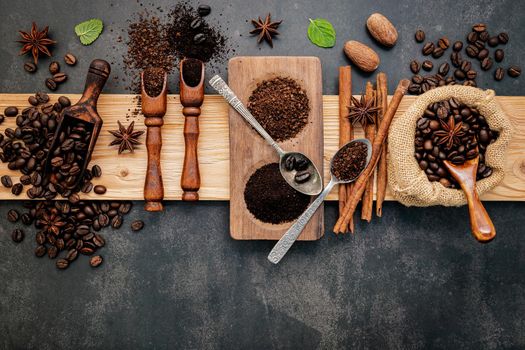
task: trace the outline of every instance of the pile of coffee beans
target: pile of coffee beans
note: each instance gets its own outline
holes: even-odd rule
[[[58,125],[58,119],[60,111],[71,104],[70,100],[63,96],[59,97],[57,102],[53,104],[49,102],[49,96],[44,93],[38,93],[29,97],[28,101],[31,106],[26,108],[19,114],[17,107],[7,107],[3,113],[9,117],[16,117],[16,129],[8,128],[0,136],[0,161],[7,163],[10,170],[19,170],[22,175],[16,183],[4,176],[2,182],[5,187],[11,188],[12,193],[17,196],[21,194],[25,186],[30,186],[26,193],[29,198],[34,199],[38,198],[53,199],[59,194],[63,197],[70,197],[80,191],[88,193],[93,189],[92,178],[101,176],[101,170],[97,165],[82,172],[81,166],[85,158],[91,131],[87,125],[81,122],[66,125],[59,139],[59,146],[54,149],[51,158],[51,176],[45,176],[46,159]]]
[[[331,172],[339,181],[349,181],[356,178],[361,173],[365,167],[368,153],[368,148],[366,144],[362,142],[354,142],[349,144],[339,151],[337,153],[332,161]]]
[[[295,171],[296,172],[294,176],[294,181],[299,184],[307,182],[311,177],[312,174],[309,168],[311,162],[307,158],[301,155],[295,154],[291,154],[286,157],[284,164],[285,171],[291,172]]]
[[[477,86],[476,80],[478,73],[473,60],[478,60],[481,71],[488,71],[495,66],[494,61],[497,65],[504,60],[504,50],[496,47],[507,44],[509,37],[508,33],[503,32],[493,36],[488,32],[485,24],[479,23],[473,26],[471,32],[467,35],[465,44],[461,39],[452,43],[445,37],[440,38],[437,43],[427,41],[422,48],[422,56],[431,56],[436,60],[441,58],[451,46],[450,64],[446,61],[437,64],[437,73],[428,75],[420,75],[420,69],[430,72],[434,67],[434,63],[427,59],[421,63],[416,60],[411,60],[410,69],[413,74],[412,83],[409,88],[409,93],[417,95],[439,86],[461,84],[467,86]],[[505,69],[499,65],[493,72],[494,80],[501,81],[505,75]],[[508,66],[507,73],[510,77],[517,78],[521,73],[521,68],[514,66]],[[425,42],[426,34],[421,30],[416,30],[415,39],[419,44]],[[491,48],[495,49],[491,53]],[[462,51],[467,56],[463,56]]]
[[[65,82],[68,78],[67,74],[61,71],[60,63],[57,61],[52,61],[49,65],[48,69],[51,76],[44,81],[45,85],[49,90],[54,91],[58,89],[59,85]],[[67,53],[64,57],[64,61],[67,65],[72,66],[76,65],[77,60],[75,56],[71,53]],[[23,67],[26,72],[30,73],[34,73],[37,69],[37,65],[32,62],[26,62]]]
[[[478,110],[462,103],[454,98],[430,104],[425,111],[423,116],[418,121],[415,136],[415,157],[420,167],[426,174],[430,181],[438,181],[444,186],[450,188],[459,188],[458,184],[445,167],[442,161],[447,160],[454,164],[463,164],[466,160],[475,159],[479,154],[479,163],[477,173],[477,180],[489,177],[492,173],[492,169],[485,164],[485,153],[488,146],[497,139],[498,133],[490,129],[484,116],[480,115]]]
[[[308,98],[306,92],[295,80],[285,77],[276,77],[259,83],[249,98],[247,108],[262,126],[272,137],[275,141],[282,141],[290,139],[296,136],[307,124],[310,110]]]
[[[96,254],[99,249],[106,245],[106,239],[99,233],[103,228],[110,227],[117,230],[122,226],[125,215],[129,213],[132,207],[131,202],[120,202],[70,201],[31,201],[23,204],[27,211],[21,215],[18,211],[13,209],[8,212],[8,220],[14,223],[18,222],[20,217],[23,224],[27,226],[33,225],[37,230],[35,237],[36,246],[34,252],[37,257],[47,256],[55,261],[57,268],[65,269],[77,259],[80,254],[90,256],[89,264],[93,267],[98,267],[103,261],[102,257]],[[12,240],[17,243],[21,242],[25,235],[23,229],[17,228],[12,231]],[[141,221],[133,221],[132,230],[142,229],[145,224]]]
[[[310,202],[310,196],[305,195],[295,190],[285,181],[280,172],[278,163],[271,163],[261,167],[255,171],[247,182],[244,193],[245,202],[248,209],[253,216],[262,222],[274,224],[279,224],[292,221],[298,218],[306,209]]]

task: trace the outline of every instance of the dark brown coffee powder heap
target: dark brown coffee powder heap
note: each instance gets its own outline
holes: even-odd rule
[[[294,189],[285,181],[280,172],[278,163],[270,163],[258,169],[252,175],[246,185],[244,193],[245,200],[248,210],[259,220],[267,223],[278,224],[288,222],[298,218],[306,209],[310,202],[310,197],[299,192]]]
[[[254,116],[267,132],[277,141],[283,141],[294,137],[304,128],[308,121],[308,116],[310,111],[309,100],[306,93],[295,80],[284,77],[278,77],[270,80],[266,80],[259,84],[250,97],[247,107]]]
[[[149,68],[144,71],[144,87],[148,96],[153,97],[160,95],[164,84],[164,77],[165,71],[160,68]]]
[[[336,178],[342,181],[348,181],[354,179],[359,175],[366,165],[367,153],[367,145],[361,142],[355,142],[345,147],[337,153],[335,158],[333,159],[331,171],[334,174]]]
[[[201,82],[202,64],[200,60],[194,59],[185,59],[183,67],[183,78],[185,82],[188,86],[193,87],[197,86]]]

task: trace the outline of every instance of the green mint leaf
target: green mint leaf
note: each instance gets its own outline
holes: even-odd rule
[[[99,19],[90,19],[75,26],[75,32],[83,45],[89,45],[97,39],[101,33],[103,29],[103,22]]]
[[[314,44],[320,47],[327,48],[333,47],[336,42],[336,34],[335,30],[332,25],[328,20],[320,18],[314,19],[316,20],[309,19],[310,23],[307,32],[309,40]]]

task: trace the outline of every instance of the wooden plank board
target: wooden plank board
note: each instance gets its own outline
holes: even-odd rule
[[[130,108],[134,105],[135,95],[113,94],[104,94],[100,97],[98,110],[105,122],[93,158],[93,164],[100,164],[105,174],[98,182],[107,185],[109,191],[103,196],[91,194],[83,197],[90,199],[99,199],[103,198],[119,200],[123,199],[142,200],[147,156],[145,146],[140,146],[134,154],[117,155],[117,149],[107,147],[111,139],[107,130],[116,129],[118,120],[125,121]],[[221,96],[215,95],[206,95],[200,118],[201,133],[199,143],[199,157],[202,182],[200,193],[201,200],[229,200],[229,171],[228,106]],[[506,162],[506,175],[502,183],[493,190],[485,194],[481,199],[492,201],[525,201],[525,96],[497,96],[496,98],[516,128],[507,153]],[[180,200],[182,192],[180,188],[180,177],[184,152],[183,129],[184,118],[178,95],[170,95],[168,99],[168,107],[163,130],[163,146],[162,161],[166,200]],[[323,98],[325,183],[327,180],[329,160],[338,148],[338,96],[326,94]],[[0,94],[0,114],[8,106],[27,107],[28,94]],[[401,116],[415,99],[415,96],[404,96],[396,116]],[[14,197],[9,190],[0,186],[0,200],[26,199],[25,196]],[[15,118],[6,118],[5,122],[0,126],[0,130],[15,126]],[[6,164],[0,163],[0,175],[8,174],[18,176],[18,172],[8,171]],[[134,118],[138,128],[145,130],[141,114]],[[66,94],[74,103],[81,97],[77,94]],[[336,189],[326,199],[337,200]],[[52,101],[56,101],[59,95],[51,95]],[[391,194],[387,192],[387,200],[392,200]],[[363,136],[358,132],[356,137]]]
[[[229,85],[239,98],[242,103],[246,105],[252,92],[261,81],[280,76],[289,77],[297,81],[306,92],[310,103],[310,112],[307,125],[297,136],[292,139],[280,142],[280,146],[286,151],[297,151],[306,154],[320,170],[323,166],[323,129],[322,106],[322,88],[321,65],[319,59],[315,57],[237,57],[230,60],[229,65]],[[230,142],[230,236],[235,239],[259,239],[279,240],[292,223],[286,223],[275,225],[263,222],[257,219],[248,211],[244,198],[245,184],[256,170],[265,164],[278,162],[279,158],[277,154],[234,109],[230,107],[229,112]],[[324,234],[324,214],[321,207],[311,219],[299,237],[298,240],[317,240]]]

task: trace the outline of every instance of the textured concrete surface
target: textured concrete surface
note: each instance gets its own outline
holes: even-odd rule
[[[335,237],[330,231],[337,217],[335,204],[326,205],[326,236],[318,242],[296,244],[279,266],[272,266],[265,258],[274,243],[233,241],[228,236],[228,202],[190,204],[177,202],[168,203],[164,214],[145,214],[139,201],[119,232],[106,231],[108,246],[101,251],[106,261],[99,270],[90,269],[85,258],[66,271],[57,271],[50,260],[33,257],[33,238],[15,246],[9,235],[14,226],[5,219],[8,208],[21,203],[0,203],[0,349],[28,348],[49,349],[93,348],[286,349],[392,348],[491,349],[525,349],[525,248],[522,239],[525,222],[525,203],[490,203],[486,205],[498,230],[498,238],[488,245],[477,244],[468,232],[467,208],[406,208],[396,203],[386,203],[383,218],[369,225],[357,224],[358,235]],[[388,72],[392,88],[397,80],[408,75],[407,63],[419,52],[411,36],[417,27],[424,28],[432,40],[446,34],[451,40],[464,35],[473,22],[486,21],[492,31],[508,31],[512,39],[507,47],[505,62],[525,66],[523,48],[525,3],[518,1],[323,1],[319,2],[234,0],[228,2],[208,1],[213,7],[212,22],[221,20],[237,55],[318,55],[323,62],[324,94],[336,94],[337,66],[348,63],[340,50],[345,40],[351,38],[372,43],[365,29],[366,16],[378,10],[391,18],[400,32],[400,42],[391,50],[378,49],[382,60],[381,70]],[[20,69],[25,59],[17,56],[17,29],[29,29],[32,20],[51,26],[51,35],[60,42],[54,52],[59,57],[69,50],[81,58],[78,67],[65,69],[73,75],[62,91],[80,92],[89,60],[99,57],[114,61],[113,72],[122,78],[121,58],[126,46],[116,41],[131,14],[142,8],[137,2],[77,1],[1,1],[0,33],[5,42],[0,49],[0,92],[31,92],[41,90],[48,59],[43,60],[40,71],[31,77]],[[258,45],[246,35],[251,26],[244,20],[270,12],[277,18],[285,18],[274,50]],[[329,51],[312,46],[305,37],[309,17],[326,17],[334,23],[338,34],[337,47]],[[81,47],[72,31],[75,24],[91,17],[101,17],[107,25],[102,37],[89,47]],[[524,78],[496,83],[486,76],[480,80],[482,87],[494,87],[499,95],[525,95]],[[129,223],[140,216],[146,220],[146,229],[139,233],[130,232]],[[368,77],[357,72],[354,76],[354,92],[358,92]],[[123,81],[110,83],[106,92],[125,93]],[[226,74],[225,66],[218,63],[214,71]],[[157,3],[165,8],[170,1]]]

